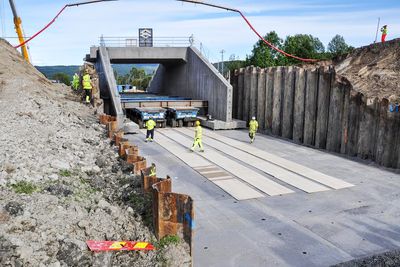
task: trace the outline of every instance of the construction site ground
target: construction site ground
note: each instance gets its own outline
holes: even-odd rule
[[[195,202],[194,245],[194,266],[328,266],[396,249],[400,244],[400,230],[398,224],[400,197],[399,175],[374,165],[298,145],[279,139],[258,135],[254,144],[250,145],[247,131],[220,131],[211,133],[205,129],[204,141],[206,153],[188,151],[192,141],[190,134],[191,130],[173,129],[156,129],[154,143],[144,143],[144,133],[128,135],[129,140],[138,145],[149,162],[156,162],[158,176],[169,174],[173,180],[173,191],[191,195]],[[334,177],[353,186],[336,190],[331,188],[316,193],[307,193],[277,179],[254,167],[254,163],[244,160],[243,150],[234,152],[227,149],[236,145],[238,140],[250,148],[245,152],[249,157],[254,152],[250,147],[274,154],[279,157]],[[294,192],[270,197],[255,186],[249,186],[259,193],[257,198],[244,200],[237,200],[218,186],[215,180],[208,179],[188,165],[204,164],[203,161],[208,161],[209,165],[220,168],[221,180],[230,179],[224,173],[235,170],[239,173],[252,171]],[[232,145],[219,146],[207,136],[209,134],[220,135],[221,139],[232,140]],[[395,266],[398,253],[394,252],[379,263],[390,263],[382,266]],[[242,182],[241,178],[232,177]],[[230,189],[235,190],[234,183]],[[179,158],[175,156],[180,151]]]

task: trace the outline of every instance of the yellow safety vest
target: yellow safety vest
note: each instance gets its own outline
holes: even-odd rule
[[[202,139],[202,127],[200,126],[196,126],[195,129],[195,139]]]
[[[256,133],[255,132],[257,131],[258,127],[258,122],[255,120],[251,120],[249,124],[249,128],[250,132]]]
[[[155,121],[151,119],[147,121],[146,124],[147,130],[151,130],[154,129],[154,128],[156,125]]]
[[[155,167],[151,167],[149,176],[156,176],[156,168]]]
[[[85,74],[83,77],[82,81],[83,87],[83,89],[92,89],[91,81],[90,76],[89,74]]]

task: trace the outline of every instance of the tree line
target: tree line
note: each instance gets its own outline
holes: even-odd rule
[[[323,60],[328,60],[338,56],[351,52],[354,48],[346,43],[344,38],[339,35],[335,35],[329,43],[326,50],[323,44],[318,38],[308,34],[298,34],[291,36],[287,36],[285,40],[279,37],[275,31],[271,31],[263,37],[274,46],[288,53],[298,57]],[[231,54],[230,61],[226,63],[227,68],[231,70],[253,65],[263,68],[277,66],[284,66],[293,65],[301,63],[299,60],[285,56],[267,45],[260,39],[253,47],[251,54],[247,56],[244,61],[238,60],[235,56]]]

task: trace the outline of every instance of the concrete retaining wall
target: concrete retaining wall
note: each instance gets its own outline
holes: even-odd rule
[[[389,113],[388,99],[367,99],[361,94],[354,91],[348,80],[336,74],[333,67],[322,67],[311,69],[303,69],[296,67],[279,67],[263,69],[248,67],[235,71],[232,75],[232,81],[234,96],[233,114],[235,119],[248,121],[252,116],[256,116],[260,126],[260,131],[293,140],[297,143],[374,161],[383,166],[394,168],[400,168],[400,113]]]
[[[152,86],[148,91],[166,95],[174,95],[193,98],[191,99],[208,100],[208,112],[213,118],[227,122],[232,122],[232,91],[232,87],[226,79],[216,70],[214,66],[205,59],[196,48],[188,47],[187,49],[186,62],[165,65],[156,73],[155,80],[162,81],[162,86]],[[160,74],[161,78],[157,77]]]

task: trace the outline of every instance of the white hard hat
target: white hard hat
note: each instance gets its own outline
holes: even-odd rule
[[[254,115],[252,118],[252,120],[255,120],[256,119]]]

